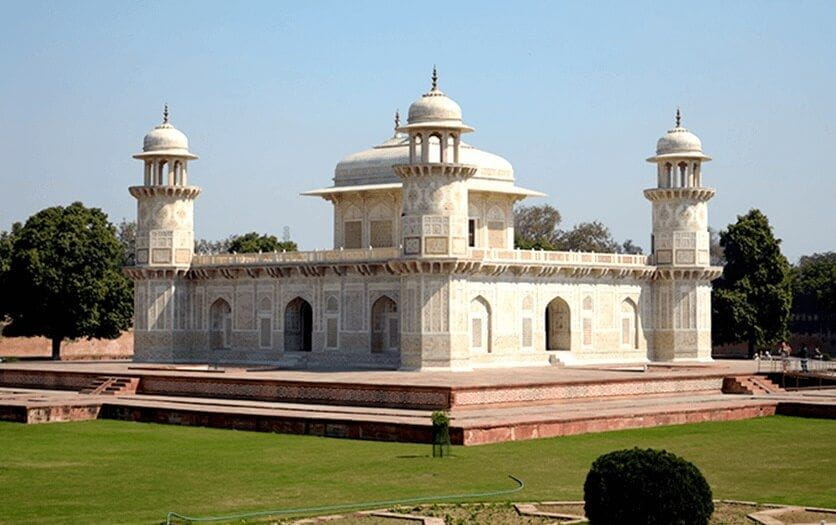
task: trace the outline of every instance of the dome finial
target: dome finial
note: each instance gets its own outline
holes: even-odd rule
[[[436,65],[434,63],[433,67],[432,80],[432,90],[434,91],[438,89],[438,77]]]
[[[164,106],[163,119],[163,123],[168,125],[169,121],[169,109],[167,103]]]
[[[394,126],[396,132],[399,127],[400,127],[400,119],[399,110],[396,109],[396,111],[394,117]]]
[[[681,127],[681,113],[679,108],[677,108],[676,113],[675,121],[676,125],[677,128]]]

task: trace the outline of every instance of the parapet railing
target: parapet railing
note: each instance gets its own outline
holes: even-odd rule
[[[235,254],[200,254],[193,257],[192,264],[198,266],[214,266],[244,264],[300,263],[336,263],[392,259],[400,257],[402,251],[398,246],[384,248],[348,249]],[[510,249],[492,249],[470,248],[467,257],[479,260],[504,263],[517,263],[530,264],[547,263],[573,265],[596,265],[645,266],[649,264],[649,257],[644,255],[635,255],[604,253],[551,251]]]
[[[473,258],[494,261],[520,263],[559,263],[575,265],[594,265],[645,266],[649,264],[649,258],[645,255],[637,255],[606,253],[555,251],[508,249],[488,249],[472,248],[469,255]]]
[[[401,253],[399,248],[392,247],[390,248],[349,249],[334,250],[283,252],[232,254],[195,255],[192,260],[193,265],[206,266],[241,264],[299,263],[319,263],[344,262],[389,259],[398,257]]]

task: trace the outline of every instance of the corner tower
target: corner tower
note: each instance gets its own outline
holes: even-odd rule
[[[410,106],[407,125],[399,127],[398,131],[405,132],[409,139],[409,163],[394,166],[395,173],[402,179],[402,199],[401,242],[403,255],[410,257],[445,257],[466,255],[468,245],[468,195],[466,181],[476,173],[478,167],[460,164],[461,135],[474,130],[463,123],[461,107],[439,89],[437,72],[434,66],[431,89]]]
[[[681,125],[681,114],[677,109],[674,127],[658,140],[655,155],[646,160],[657,165],[657,187],[644,190],[644,195],[652,204],[652,227],[651,250],[652,260],[657,269],[653,298],[654,318],[653,360],[711,360],[711,281],[719,275],[721,269],[710,267],[707,202],[714,196],[715,190],[702,185],[702,163],[712,159],[703,153],[700,139]]]
[[[147,267],[189,267],[194,249],[194,199],[200,194],[200,188],[188,185],[188,162],[199,158],[188,150],[188,137],[169,123],[169,114],[167,104],[163,116],[163,122],[144,136],[143,151],[132,157],[144,161],[144,174],[143,185],[130,187],[129,192],[138,200],[136,246],[136,265]]]

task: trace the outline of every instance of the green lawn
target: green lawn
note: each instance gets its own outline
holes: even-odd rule
[[[514,500],[582,499],[582,483],[593,459],[610,450],[635,446],[668,449],[695,463],[705,474],[717,498],[836,507],[836,463],[833,452],[836,421],[780,417],[769,417],[742,421],[675,426],[575,436],[454,449],[454,458],[431,459],[430,446],[356,441],[110,421],[32,425],[0,423],[0,523],[159,523],[170,510],[193,516],[404,498],[509,488],[514,485],[505,476],[510,473],[523,479],[527,486]]]

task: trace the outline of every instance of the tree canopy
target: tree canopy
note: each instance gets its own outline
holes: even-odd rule
[[[133,309],[132,284],[120,271],[124,261],[124,250],[116,235],[116,229],[108,222],[106,214],[96,208],[86,208],[80,201],[65,207],[51,207],[36,213],[14,234],[9,268],[5,278],[3,295],[9,298],[5,303],[5,310],[12,322],[4,331],[9,335],[43,336],[52,340],[52,358],[60,359],[60,346],[63,339],[88,338],[115,338],[131,324]]]
[[[282,251],[296,251],[297,247],[296,243],[292,241],[279,241],[276,236],[267,234],[261,235],[255,232],[251,232],[239,236],[233,237],[227,249],[228,253],[252,253]]]
[[[803,298],[812,301],[817,311],[830,314],[836,313],[836,252],[823,252],[801,257],[798,264],[793,271],[793,285],[794,296],[800,300]]]
[[[629,239],[621,243],[615,241],[609,229],[600,221],[581,222],[568,231],[559,228],[562,218],[560,212],[549,204],[537,206],[521,206],[514,209],[515,247],[521,249],[529,249],[641,254],[643,250]]]
[[[780,249],[780,240],[775,238],[766,216],[757,209],[752,209],[746,215],[738,216],[737,222],[720,233],[720,242],[726,261],[722,276],[714,281],[712,304],[713,341],[718,344],[737,343],[747,343],[751,356],[757,347],[763,347],[786,339],[792,298],[790,266]]]

